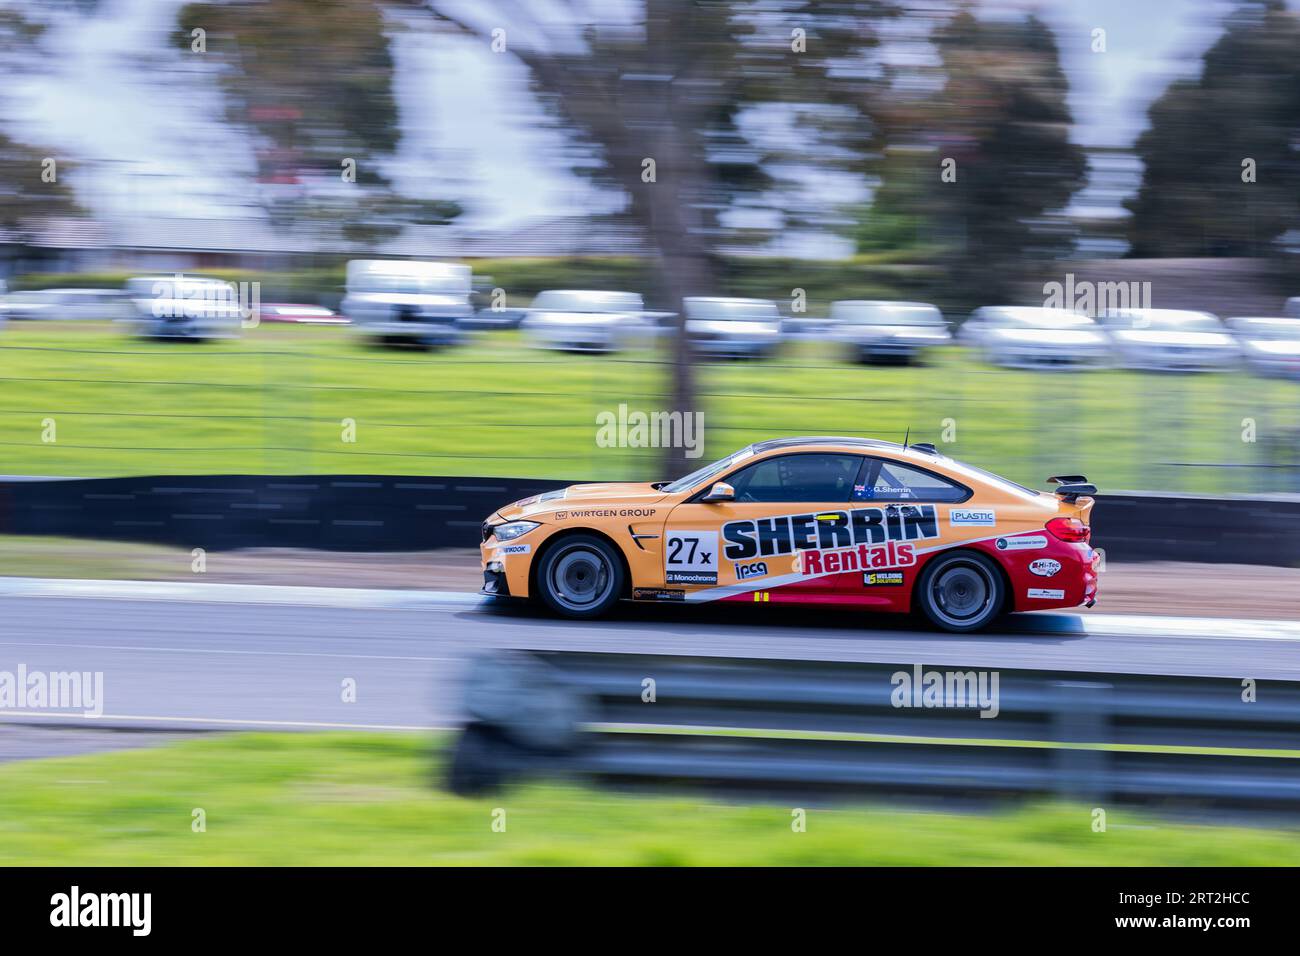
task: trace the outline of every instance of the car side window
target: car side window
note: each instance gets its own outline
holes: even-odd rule
[[[774,457],[749,465],[725,479],[734,489],[736,502],[811,502],[834,503],[848,501],[862,463],[861,455],[825,453],[800,453]]]
[[[971,492],[962,485],[929,471],[897,462],[881,459],[869,459],[860,480],[854,485],[853,501],[887,501],[952,502],[965,501]]]

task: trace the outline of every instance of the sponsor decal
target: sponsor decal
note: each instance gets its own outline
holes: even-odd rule
[[[1065,591],[1061,589],[1030,588],[1027,592],[1027,597],[1035,599],[1039,599],[1060,600],[1065,598]]]
[[[951,526],[992,526],[996,524],[996,515],[994,509],[958,509],[954,508],[949,510],[949,521]]]
[[[531,544],[517,544],[511,545],[507,544],[498,546],[497,551],[498,555],[527,554],[531,552]]]
[[[816,552],[875,546],[935,538],[939,536],[937,515],[934,505],[916,505],[901,509],[870,507],[839,511],[794,514],[767,518],[730,521],[723,525],[722,534],[726,542],[725,555],[730,560],[739,561],[801,551]]]
[[[755,577],[765,576],[770,572],[766,563],[761,561],[746,564],[738,563],[734,565],[735,576],[737,580],[743,580]]]
[[[996,546],[998,550],[1009,551],[1035,549],[1040,549],[1047,546],[1047,538],[1043,535],[1027,535],[1016,537],[1001,537],[996,540]]]
[[[639,518],[654,517],[657,512],[655,508],[624,508],[620,509],[590,509],[555,513],[555,520],[620,517],[635,517]]]
[[[666,583],[695,584],[717,584],[718,566],[718,531],[685,531],[668,531],[665,549]]]
[[[863,577],[863,582],[864,586],[898,586],[904,584],[904,574],[900,571],[893,571],[891,572],[864,572]]]
[[[677,589],[636,588],[632,591],[634,600],[662,601],[684,601],[686,591]]]
[[[813,576],[825,574],[880,568],[891,568],[911,566],[917,562],[913,544],[905,542],[896,543],[891,541],[879,547],[860,545],[855,549],[847,549],[835,551],[806,551],[795,559],[794,572]]]
[[[1038,576],[1049,577],[1056,575],[1061,569],[1061,563],[1052,559],[1037,559],[1028,565],[1030,572]]]
[[[672,584],[713,585],[717,585],[717,572],[676,571],[669,570],[666,574],[666,582]]]

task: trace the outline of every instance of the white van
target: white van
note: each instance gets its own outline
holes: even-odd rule
[[[470,301],[472,274],[470,266],[457,263],[397,260],[353,260],[347,264],[345,297],[340,309],[357,331],[370,336],[388,339],[398,338],[429,345],[455,344],[461,338],[464,323],[474,312]]]

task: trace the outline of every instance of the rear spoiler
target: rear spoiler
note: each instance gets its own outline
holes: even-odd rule
[[[1067,503],[1073,503],[1081,496],[1097,494],[1096,486],[1088,482],[1087,477],[1080,475],[1050,476],[1047,481],[1059,486],[1054,493]]]

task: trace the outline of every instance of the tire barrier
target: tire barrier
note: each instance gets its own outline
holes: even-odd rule
[[[571,483],[544,479],[346,475],[275,476],[207,475],[84,479],[0,479],[0,533],[130,540],[218,550],[259,547],[362,551],[407,551],[476,546],[482,520],[503,504]],[[1120,562],[1162,560],[1300,566],[1300,497],[1216,498],[1143,493],[1101,494],[1093,513],[1093,543]]]

